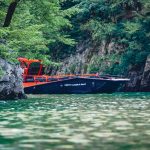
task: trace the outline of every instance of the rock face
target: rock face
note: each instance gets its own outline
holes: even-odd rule
[[[135,70],[129,71],[128,75],[128,79],[129,77],[131,81],[127,84],[125,90],[131,92],[135,92],[133,91],[138,92],[136,91],[142,92],[140,91],[145,92],[150,92],[150,54],[147,58],[146,64],[140,67],[142,68],[139,70]]]
[[[141,83],[143,71],[139,70],[141,71],[133,70],[131,71],[129,71],[128,76],[128,77],[130,80],[131,81],[127,83],[125,87],[125,91],[128,92],[136,92],[141,91]]]
[[[141,91],[150,91],[150,54],[147,59],[146,64],[144,70],[143,77],[142,75],[141,87]]]
[[[96,57],[102,58],[103,57],[107,54],[108,55],[110,55],[117,52],[118,54],[122,49],[122,48],[112,42],[108,43],[104,41],[100,43],[98,44],[100,45],[94,45],[94,42],[91,42],[91,40],[87,40],[82,43],[79,44],[76,49],[76,54],[71,56],[70,57],[65,59],[62,66],[59,68],[57,74],[70,73],[78,74],[89,73],[89,65],[92,65],[94,62]],[[109,62],[104,61],[102,65],[109,66]],[[98,61],[97,63],[99,63]]]
[[[8,62],[3,59],[0,58],[0,70],[1,68],[0,75],[0,100],[4,100],[9,99],[7,100],[18,99],[24,99],[26,98],[26,94],[25,96],[22,84],[22,75],[23,71],[20,67],[19,65],[14,65]]]
[[[98,52],[98,47],[99,49],[98,45],[94,50],[93,45],[90,44],[90,41],[86,40],[88,41],[84,41],[84,42],[79,44],[76,49],[77,49],[77,50],[75,55],[71,55],[70,57],[65,59],[61,67],[58,69],[57,74],[71,74],[69,73],[78,74],[82,74],[87,72],[87,64],[89,64],[89,63],[92,58],[94,54]]]
[[[102,67],[101,68],[99,72],[99,73],[103,73],[103,66],[109,67],[110,65],[111,67],[111,62],[104,60],[102,62],[98,62],[96,63],[94,58],[96,57],[98,58],[102,58],[108,55],[110,56],[116,53],[118,54],[118,55],[122,53],[123,49],[122,47],[114,44],[113,42],[107,43],[104,40],[102,43],[101,42],[99,46],[97,45],[94,46],[92,42],[91,44],[89,41],[85,41],[84,43],[78,45],[76,52],[76,54],[71,56],[70,57],[65,59],[62,66],[56,71],[54,71],[58,73],[56,74],[69,74],[71,73],[76,74],[80,74],[89,73],[88,71],[89,63],[90,65],[95,64],[92,66],[96,66],[96,64],[101,64]],[[124,91],[133,92],[143,91],[146,92],[150,92],[150,54],[147,59],[146,64],[141,65],[143,66],[138,66],[134,68],[130,68],[129,72],[126,75],[126,77],[130,78],[130,82],[126,85]],[[117,64],[117,59],[116,62]]]

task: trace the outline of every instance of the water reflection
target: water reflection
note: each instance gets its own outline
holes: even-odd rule
[[[143,150],[149,149],[150,145],[149,139],[150,137],[150,93],[133,93],[131,94],[95,95],[62,95],[30,96],[31,98],[25,101],[16,101],[0,102],[0,149],[5,150],[27,150],[25,149],[34,150],[63,150],[67,149],[71,150],[75,150],[79,149],[84,150],[97,150],[101,149],[106,150],[128,149]]]

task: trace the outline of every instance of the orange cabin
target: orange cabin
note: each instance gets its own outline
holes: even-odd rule
[[[33,75],[42,75],[43,64],[42,66],[41,62],[43,61],[36,59],[32,60],[34,59],[30,59],[19,57],[21,58],[18,58],[19,61],[21,66],[24,70],[24,76]]]
[[[90,74],[76,75],[72,74],[66,75],[60,75],[50,76],[44,75],[44,68],[41,60],[36,59],[32,60],[34,59],[30,59],[19,57],[21,58],[18,58],[19,61],[21,66],[24,70],[24,75],[23,73],[24,81],[25,82],[49,82],[61,80],[66,78],[70,78],[78,76],[84,78],[86,78],[92,76],[98,76],[95,74]]]

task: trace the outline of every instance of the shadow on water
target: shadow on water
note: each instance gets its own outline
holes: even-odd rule
[[[126,150],[130,149],[134,150],[144,150],[149,149],[150,145],[149,138],[150,140],[150,93],[117,93],[113,94],[80,95],[29,95],[29,100],[13,101],[0,101],[0,149],[5,150],[27,150],[25,149],[34,150],[67,150],[65,149],[74,150],[80,149],[83,150],[97,150],[101,149],[106,150]]]

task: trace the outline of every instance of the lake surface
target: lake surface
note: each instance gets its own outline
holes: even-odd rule
[[[34,96],[30,95],[28,100],[0,102],[0,150],[146,150],[150,149],[150,93],[118,93],[110,95],[105,94],[91,95],[56,95]]]

